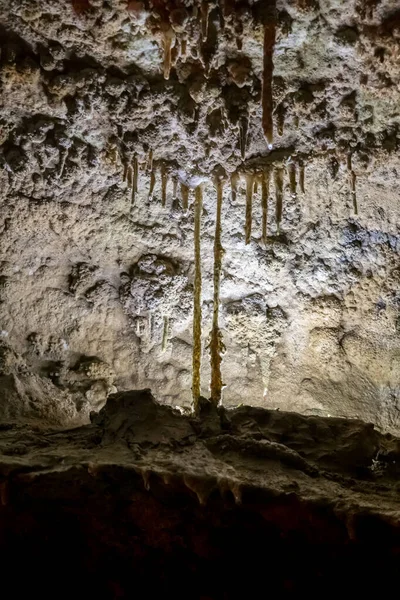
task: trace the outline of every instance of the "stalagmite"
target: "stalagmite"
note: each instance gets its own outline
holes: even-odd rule
[[[168,173],[166,168],[164,164],[161,169],[161,183],[162,191],[161,189],[162,206],[164,207],[166,206],[167,194]]]
[[[349,176],[350,192],[353,202],[354,211],[357,216],[358,213],[358,208],[356,194],[356,175],[352,167],[352,159],[351,154],[347,154],[347,167]]]
[[[231,174],[231,198],[232,202],[235,202],[237,197],[237,191],[239,179],[239,174],[235,172]]]
[[[187,211],[188,207],[189,199],[189,187],[186,185],[182,183],[181,186],[181,191],[182,207],[184,211]]]
[[[222,383],[221,368],[223,348],[222,334],[219,327],[219,314],[220,292],[220,287],[222,264],[223,250],[221,242],[221,216],[223,196],[223,183],[221,179],[217,177],[216,184],[217,195],[215,228],[214,249],[214,270],[213,281],[214,285],[213,306],[213,316],[210,347],[211,383],[210,387],[211,395],[211,400],[218,405],[221,400],[223,384]]]
[[[301,193],[304,194],[305,192],[305,168],[303,163],[300,163],[299,168],[299,185]]]
[[[163,328],[162,347],[162,352],[165,352],[167,347],[169,331],[169,317],[164,315],[163,320]]]
[[[245,243],[248,244],[251,238],[252,222],[252,203],[253,199],[254,179],[254,174],[246,174],[246,207],[245,230]]]
[[[269,196],[270,176],[270,169],[268,166],[262,174],[262,236],[262,241],[265,245],[267,242],[267,235],[268,213],[268,200]]]
[[[210,5],[209,1],[205,0],[203,0],[201,4],[201,27],[202,41],[206,43],[208,36],[208,29],[209,19]]]
[[[275,41],[275,22],[272,16],[264,25],[264,51],[263,58],[264,62],[263,69],[262,98],[262,125],[264,134],[269,147],[271,150],[273,143],[273,92],[272,88],[273,74],[273,56]]]
[[[276,218],[277,230],[278,236],[280,233],[280,225],[282,216],[283,194],[283,168],[276,168],[274,172],[275,185],[276,203]]]
[[[290,191],[291,195],[295,198],[297,195],[297,189],[296,172],[296,168],[295,163],[291,162],[289,162],[287,169],[288,169],[289,181]]]
[[[203,199],[203,192],[201,184],[195,191],[194,218],[194,262],[195,266],[194,289],[193,326],[193,347],[192,370],[192,391],[194,406],[195,410],[198,405],[198,401],[200,396],[201,384],[200,374],[201,370],[201,347],[202,325],[202,309],[201,304],[202,286],[201,263],[201,222]]]

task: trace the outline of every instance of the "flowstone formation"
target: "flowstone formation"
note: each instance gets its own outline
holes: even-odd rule
[[[400,13],[397,0],[170,1],[92,0],[0,0],[0,145],[1,210],[0,287],[1,376],[8,386],[2,409],[9,419],[40,421],[46,410],[37,399],[43,394],[54,405],[47,418],[55,423],[87,423],[91,410],[100,410],[110,392],[147,387],[164,403],[185,407],[204,394],[229,407],[243,402],[313,414],[363,418],[384,430],[399,431],[400,417],[399,209],[398,190]]]

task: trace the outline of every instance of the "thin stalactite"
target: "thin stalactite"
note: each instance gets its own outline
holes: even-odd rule
[[[275,35],[276,25],[274,16],[269,16],[264,24],[264,39],[263,62],[262,102],[262,125],[264,134],[269,148],[272,148],[273,142],[273,57],[275,42]]]
[[[291,161],[288,165],[287,167],[289,179],[289,184],[291,196],[294,198],[297,197],[297,188],[296,171],[296,167],[295,163]]]
[[[299,165],[299,184],[300,190],[302,194],[305,194],[305,167],[303,163],[301,162]]]
[[[350,192],[352,199],[354,211],[355,214],[358,215],[358,207],[356,193],[356,175],[352,167],[352,157],[350,153],[347,156],[347,166],[349,178]]]
[[[203,190],[201,185],[195,189],[194,218],[194,264],[195,268],[194,287],[193,310],[193,346],[192,369],[192,392],[194,408],[197,411],[201,390],[201,362],[202,344],[201,340],[202,336],[202,305],[201,307],[202,287],[201,258],[201,222],[203,202]]]
[[[168,339],[169,331],[169,317],[164,315],[163,320],[163,328],[162,347],[162,352],[165,352],[167,348]]]
[[[254,179],[254,174],[246,174],[246,206],[245,229],[245,243],[249,244],[251,239],[252,223],[252,205],[253,201]]]
[[[231,199],[233,203],[236,202],[239,179],[239,176],[237,172],[235,172],[231,174],[230,182],[231,184]]]
[[[175,35],[173,30],[170,26],[163,31],[163,46],[164,56],[163,73],[164,79],[168,80],[170,76],[171,67],[172,61],[172,49],[175,39]]]
[[[221,402],[223,385],[221,372],[222,354],[224,349],[223,345],[222,334],[219,325],[220,287],[222,266],[223,250],[221,240],[221,219],[223,196],[223,181],[217,177],[216,184],[217,197],[216,210],[214,246],[214,265],[213,282],[214,286],[213,305],[213,315],[210,348],[211,382],[210,386],[211,396],[211,400],[217,405]]]
[[[168,173],[166,166],[163,164],[161,168],[161,194],[162,206],[164,207],[166,206],[167,196]]]
[[[182,183],[181,186],[181,192],[182,208],[184,211],[188,211],[189,197],[189,187],[186,185]]]
[[[138,187],[139,165],[137,157],[137,156],[135,155],[133,159],[132,166],[132,179],[131,200],[131,205],[133,206],[135,202],[136,196],[138,192]]]
[[[266,246],[267,242],[267,238],[268,216],[268,201],[269,197],[270,177],[270,169],[268,166],[264,171],[262,175],[261,191],[262,197],[261,196],[262,208],[262,241]]]
[[[276,220],[277,230],[278,236],[280,233],[280,228],[282,216],[283,204],[283,184],[284,176],[283,178],[284,173],[283,168],[279,167],[274,170],[276,202]]]
[[[208,0],[203,0],[201,4],[200,10],[201,12],[201,31],[202,41],[203,43],[207,41],[208,35],[209,16],[210,8],[210,4]]]

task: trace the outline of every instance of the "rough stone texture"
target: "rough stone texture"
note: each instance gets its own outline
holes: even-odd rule
[[[223,364],[224,404],[237,405],[245,398],[256,405],[324,415],[358,417],[396,433],[400,422],[400,369],[398,148],[399,142],[400,26],[398,0],[283,0],[276,2],[277,28],[274,58],[274,101],[275,147],[269,152],[261,131],[262,20],[264,8],[274,9],[273,2],[238,2],[222,27],[220,3],[211,2],[207,41],[200,43],[201,19],[193,14],[193,2],[134,2],[123,0],[0,0],[1,41],[0,78],[0,233],[0,331],[3,338],[1,376],[7,387],[1,412],[9,419],[25,419],[74,424],[87,421],[90,411],[100,409],[110,391],[150,387],[158,399],[175,406],[190,404],[193,261],[193,210],[183,211],[180,195],[174,198],[173,180],[193,186],[205,182],[202,230],[204,351],[202,389],[207,396],[209,377],[207,342],[211,325],[212,265],[215,207],[214,173],[238,171],[242,175],[236,199],[225,184],[222,241],[225,250],[221,291],[221,323],[226,351]],[[254,196],[252,243],[245,245],[245,173],[259,172],[268,166],[285,168],[283,213],[280,236],[277,232],[273,178],[271,182],[267,245],[262,244],[260,188]],[[171,16],[179,43],[187,35],[187,57],[175,57],[168,82],[163,77],[162,27],[175,5],[186,5],[188,11]],[[123,177],[124,165],[135,153],[140,164],[139,183],[134,205]],[[152,149],[157,180],[152,200],[148,199],[150,174],[145,167]],[[354,215],[348,154],[356,184],[358,215]],[[168,175],[167,203],[162,207],[160,170]],[[289,185],[290,163],[297,168],[297,190]],[[299,189],[299,168],[305,167],[305,192]],[[241,155],[240,138],[248,129],[244,161]]]
[[[181,416],[171,408],[157,404],[147,391],[113,395],[91,425],[67,431],[45,431],[30,427],[2,427],[0,434],[0,547],[3,569],[2,588],[7,595],[39,594],[44,598],[62,598],[95,596],[108,599],[169,594],[179,598],[216,599],[255,597],[265,588],[281,597],[302,592],[392,592],[397,580],[400,548],[400,514],[399,491],[400,440],[358,421],[300,415],[248,407],[219,411],[203,400],[199,418]],[[15,578],[15,562],[24,576]]]

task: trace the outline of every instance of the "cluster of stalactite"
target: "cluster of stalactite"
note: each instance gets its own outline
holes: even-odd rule
[[[211,12],[216,9],[219,15],[221,35],[228,29],[236,40],[237,49],[241,51],[243,44],[243,26],[241,14],[245,7],[234,0],[203,0],[195,1],[191,4],[178,0],[167,2],[163,0],[148,0],[148,2],[128,2],[128,8],[131,13],[140,13],[146,10],[149,14],[147,25],[154,34],[160,41],[163,57],[163,65],[162,69],[164,78],[169,80],[172,69],[179,59],[183,60],[190,55],[195,56],[201,61],[204,74],[208,78],[210,71],[210,53],[207,45],[209,41],[209,21]],[[273,144],[273,57],[276,34],[276,11],[275,0],[270,0],[266,2],[260,2],[254,14],[258,25],[262,26],[264,31],[262,86],[262,127],[268,147],[271,149]],[[240,126],[242,157],[244,153],[246,132],[242,122]],[[252,5],[248,5],[248,10],[252,11]]]
[[[249,168],[245,165],[248,124],[248,117],[241,117],[239,124],[239,142],[243,166],[229,175],[215,176],[216,202],[213,281],[214,285],[212,326],[209,345],[211,369],[210,391],[212,400],[217,404],[221,401],[223,385],[221,368],[224,346],[219,321],[220,292],[223,252],[221,241],[223,191],[225,182],[230,182],[231,201],[235,204],[241,180],[245,180],[245,200],[244,233],[245,245],[252,241],[254,198],[260,188],[261,204],[261,243],[265,245],[280,236],[286,189],[294,200],[299,192],[305,194],[305,166],[302,160],[294,158],[284,163],[272,161],[260,168]],[[208,40],[210,12],[219,8],[221,31],[230,28],[235,34],[238,50],[242,48],[242,26],[236,10],[235,0],[200,1],[189,6],[180,1],[167,3],[162,0],[151,0],[146,7],[159,17],[152,21],[152,30],[160,35],[163,54],[163,74],[165,79],[169,79],[172,67],[180,57],[185,57],[193,44],[197,46],[197,55],[203,63],[205,75],[208,76],[210,66],[201,48]],[[126,159],[115,146],[115,161],[123,164],[123,179],[131,193],[131,205],[134,205],[138,189],[139,170],[143,169],[150,179],[148,198],[152,199],[155,191],[157,170],[161,179],[161,203],[165,208],[171,181],[173,199],[180,202],[182,210],[188,212],[191,188],[186,183],[179,181],[174,169],[162,161],[154,162],[153,150],[148,151],[146,161],[140,161],[136,155]],[[194,269],[192,392],[195,408],[201,393],[202,319],[201,225],[203,206],[203,184],[195,187],[193,204],[194,212]],[[276,34],[275,0],[270,0],[259,14],[264,32],[262,86],[262,128],[269,152],[272,150],[274,140],[273,107],[273,58]],[[356,176],[352,166],[352,158],[350,153],[346,158],[350,193],[355,214],[358,212],[356,193]],[[275,194],[275,229],[269,232],[269,210],[272,186]],[[168,337],[169,319],[165,317],[162,347],[165,351]],[[143,11],[145,2],[129,2],[130,11]],[[283,121],[277,111],[278,134],[282,135]]]

